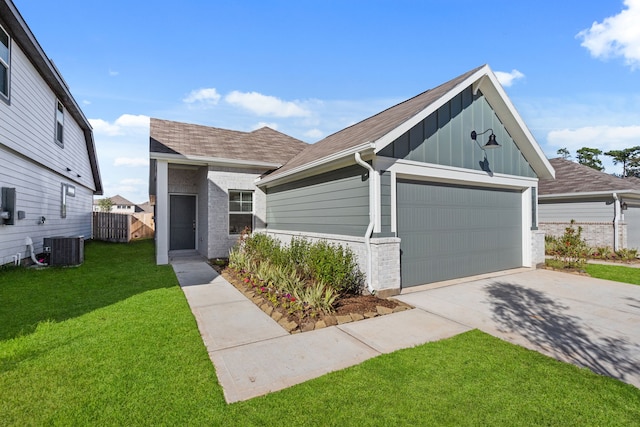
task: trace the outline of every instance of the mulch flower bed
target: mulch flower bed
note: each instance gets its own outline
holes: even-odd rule
[[[334,305],[335,311],[331,314],[308,310],[291,310],[292,304],[296,300],[290,295],[283,295],[278,297],[277,304],[273,304],[274,297],[258,287],[252,285],[233,270],[223,265],[211,263],[212,267],[249,299],[290,333],[306,332],[327,327],[385,315],[411,309],[412,307],[402,302],[396,300],[379,298],[373,295],[349,295],[339,297]]]

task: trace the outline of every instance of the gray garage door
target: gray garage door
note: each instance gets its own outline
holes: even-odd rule
[[[627,210],[624,211],[624,220],[627,224],[627,247],[629,248],[640,249],[640,206],[634,206],[629,206]]]
[[[521,192],[485,188],[459,186],[403,180],[397,182],[397,208],[398,234],[401,239],[401,274],[402,286],[406,287],[514,268],[522,266],[522,219]]]

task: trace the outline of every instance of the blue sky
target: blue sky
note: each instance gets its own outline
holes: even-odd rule
[[[261,1],[169,1],[13,0],[47,54],[54,60],[93,127],[106,197],[119,194],[138,204],[147,200],[148,164],[148,117],[154,117],[246,131],[266,125],[310,143],[487,62],[498,75],[506,91],[548,157],[555,157],[558,148],[566,147],[573,152],[584,146],[605,150],[640,146],[640,0],[554,1],[389,0]],[[601,157],[608,172],[621,172],[605,155]]]

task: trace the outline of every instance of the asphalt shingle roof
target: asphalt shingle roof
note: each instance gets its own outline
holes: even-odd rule
[[[556,180],[548,180],[544,179],[539,181],[539,195],[563,194],[574,193],[584,193],[614,191],[624,191],[631,190],[640,191],[640,185],[633,179],[620,178],[562,158],[549,159],[556,172]]]
[[[112,205],[135,205],[132,202],[119,195],[116,195],[108,198],[111,200]],[[93,201],[93,205],[98,205],[100,201],[100,199],[94,199]]]
[[[150,153],[174,154],[251,161],[259,161],[268,163],[283,164],[309,145],[304,142],[267,127],[261,128],[251,132],[244,132],[151,118],[150,123]]]
[[[314,161],[368,142],[374,142],[422,111],[443,96],[481,68],[481,66],[443,84],[420,94],[385,110],[360,122],[331,135],[309,146],[279,169],[270,175],[270,179],[287,171]]]

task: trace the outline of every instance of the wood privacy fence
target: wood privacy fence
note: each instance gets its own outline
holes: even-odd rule
[[[154,231],[151,218],[146,218],[146,216],[136,217],[137,214],[131,215],[106,212],[93,212],[93,238],[97,240],[126,243],[133,239],[150,238],[154,236]]]

